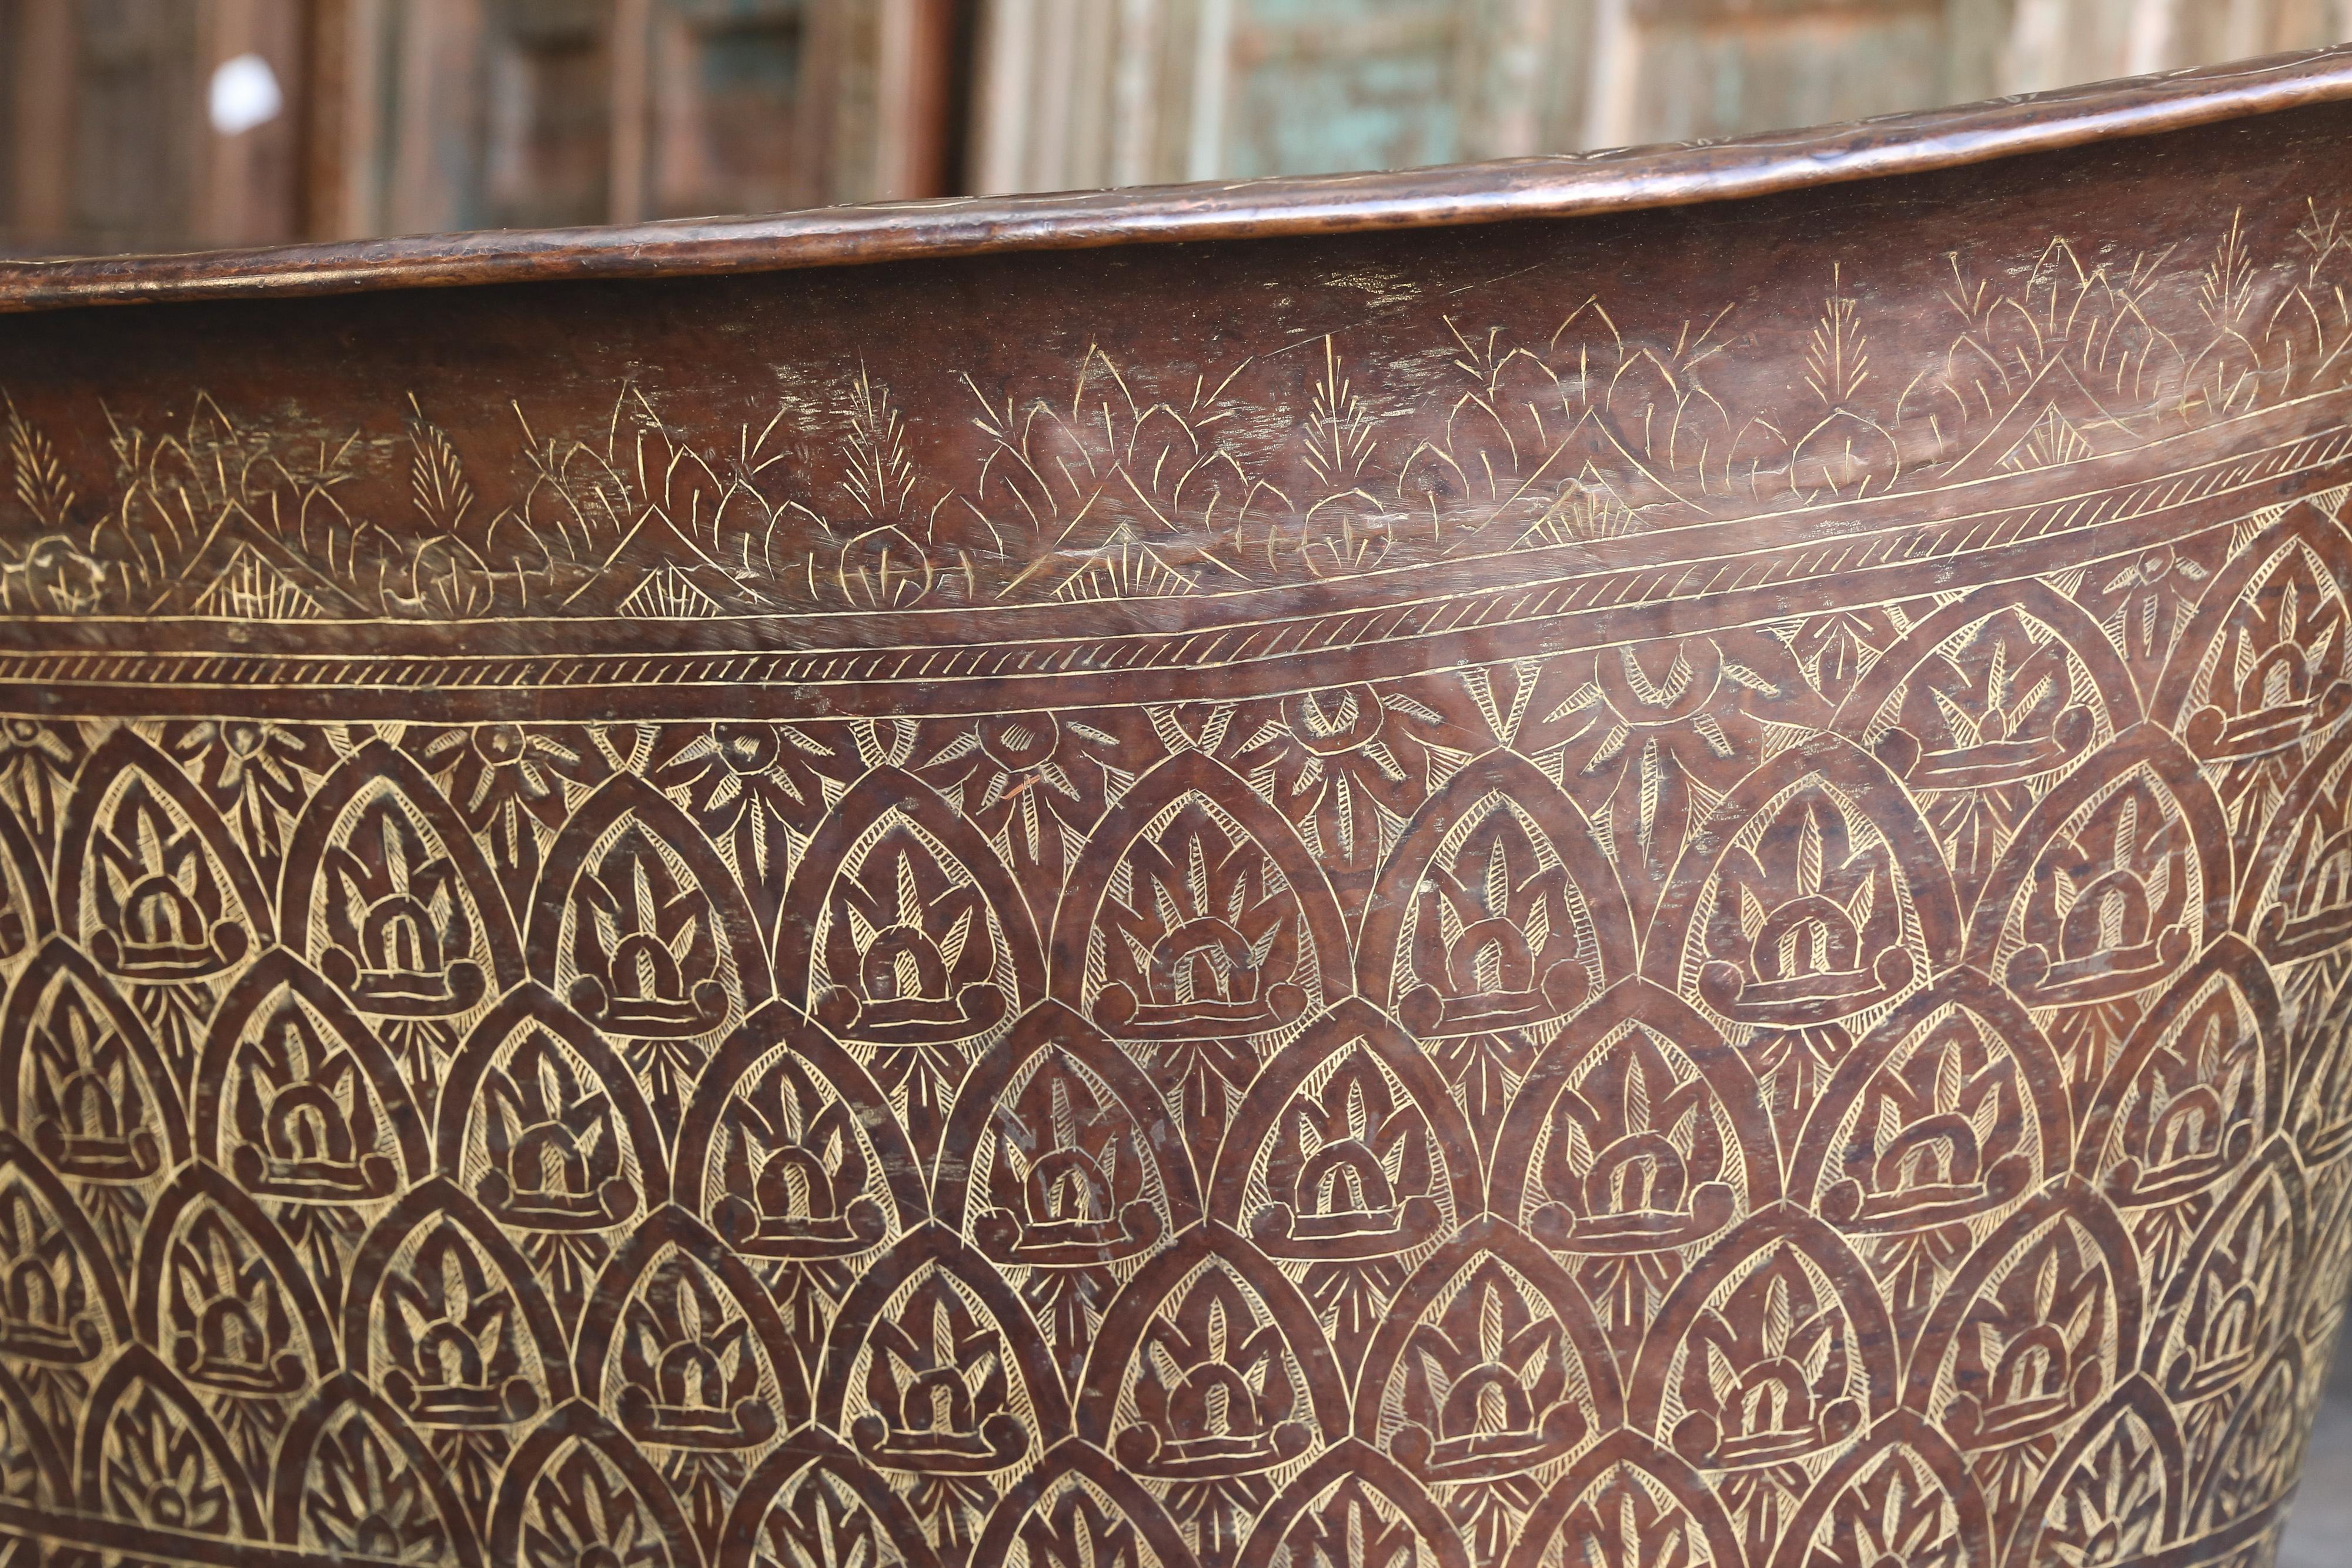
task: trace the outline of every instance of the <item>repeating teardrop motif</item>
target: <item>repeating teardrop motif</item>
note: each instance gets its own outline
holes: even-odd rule
[[[1295,688],[1173,687],[940,679],[886,713],[536,719],[525,702],[472,723],[45,717],[0,754],[0,1530],[55,1540],[50,1560],[611,1568],[2213,1568],[2260,1550],[2283,1516],[2352,1260],[2352,497],[2261,489],[2060,565],[1907,576],[1862,603],[1744,611],[1481,628],[1460,661],[1297,662]],[[1770,469],[1685,392],[1685,413],[1752,496],[1833,510],[1885,429],[1841,409]],[[1515,461],[1520,350],[1412,461],[1412,483],[1477,489]],[[1587,471],[1519,520],[1537,549],[1614,560],[1637,522]],[[2000,453],[1944,454],[1958,486],[2006,486],[2069,416],[2017,402]],[[1563,453],[1647,439],[1608,394],[1577,403]],[[1655,365],[1619,369],[1617,398],[1667,395]]]

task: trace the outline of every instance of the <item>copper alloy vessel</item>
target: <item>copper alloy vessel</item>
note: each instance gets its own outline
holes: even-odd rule
[[[10,1568],[133,1562],[640,1568],[1509,1564],[1530,1568],[2075,1568],[2266,1563],[2292,1493],[2352,1253],[2352,50],[1750,142],[1403,174],[0,269],[0,1552]]]

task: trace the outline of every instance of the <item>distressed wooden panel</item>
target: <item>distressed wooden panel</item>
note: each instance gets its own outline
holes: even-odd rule
[[[2340,0],[983,0],[974,165],[976,189],[1010,191],[1373,168],[1714,136],[1833,120],[2323,44],[2352,37],[2352,6]]]
[[[1569,48],[1581,34],[1589,0],[1346,0],[1339,5],[1291,0],[992,0],[983,8],[973,183],[979,190],[1037,189],[1428,163],[1534,152],[1581,116],[1582,85]]]
[[[1945,5],[1939,0],[1906,4],[1738,4],[1637,0],[1612,18],[1617,33],[1596,41],[1595,71],[1600,79],[1584,135],[1589,144],[1613,145],[1728,134],[1746,130],[1851,119],[1945,99]]]
[[[2340,0],[2006,0],[2014,9],[2014,19],[1998,61],[2000,85],[2004,91],[2033,91],[2072,81],[2166,69],[2200,62],[2244,57],[2284,49],[2314,47],[2352,37],[2352,6]]]
[[[1591,43],[1596,103],[1582,137],[1590,147],[1730,134],[1874,114],[2326,45],[2352,37],[2352,6],[2336,0],[1598,0],[1606,10]]]

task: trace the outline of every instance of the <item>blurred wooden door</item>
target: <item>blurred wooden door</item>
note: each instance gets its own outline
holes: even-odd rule
[[[92,251],[265,242],[299,237],[303,225],[299,153],[306,0],[0,0],[0,229],[19,247]],[[230,136],[215,133],[207,119],[206,87],[217,65],[248,55],[259,57],[280,89],[278,112]]]
[[[946,193],[960,111],[951,98],[960,0],[0,0],[0,243],[23,251],[167,248],[466,228],[600,223]],[[207,120],[208,84],[220,65],[250,54],[268,66],[283,102],[267,121],[226,134]]]
[[[334,0],[327,52],[346,62],[337,119],[339,186],[327,199],[335,229],[351,234],[593,223],[781,208],[945,192],[955,0]]]
[[[1003,191],[1364,169],[1728,135],[1841,120],[2352,39],[2352,0],[981,0],[971,164],[979,190]]]

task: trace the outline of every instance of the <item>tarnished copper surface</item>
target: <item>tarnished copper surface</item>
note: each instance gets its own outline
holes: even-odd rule
[[[363,253],[0,271],[6,452],[0,546],[0,1524],[15,1563],[782,1564],[1554,1564],[1613,1568],[2030,1568],[2264,1563],[2291,1491],[2352,1259],[2352,78],[2341,55],[1849,133],[1633,158],[1660,199],[1464,224],[1487,172],[1423,175],[1427,206],[1366,228],[1350,181],[1286,187],[1288,217],[1200,239],[1171,195],[1083,251],[960,243],[969,214],[808,220],[900,234],[892,261],[675,250],[615,281],[612,237],[467,241],[482,267],[392,288]]]

